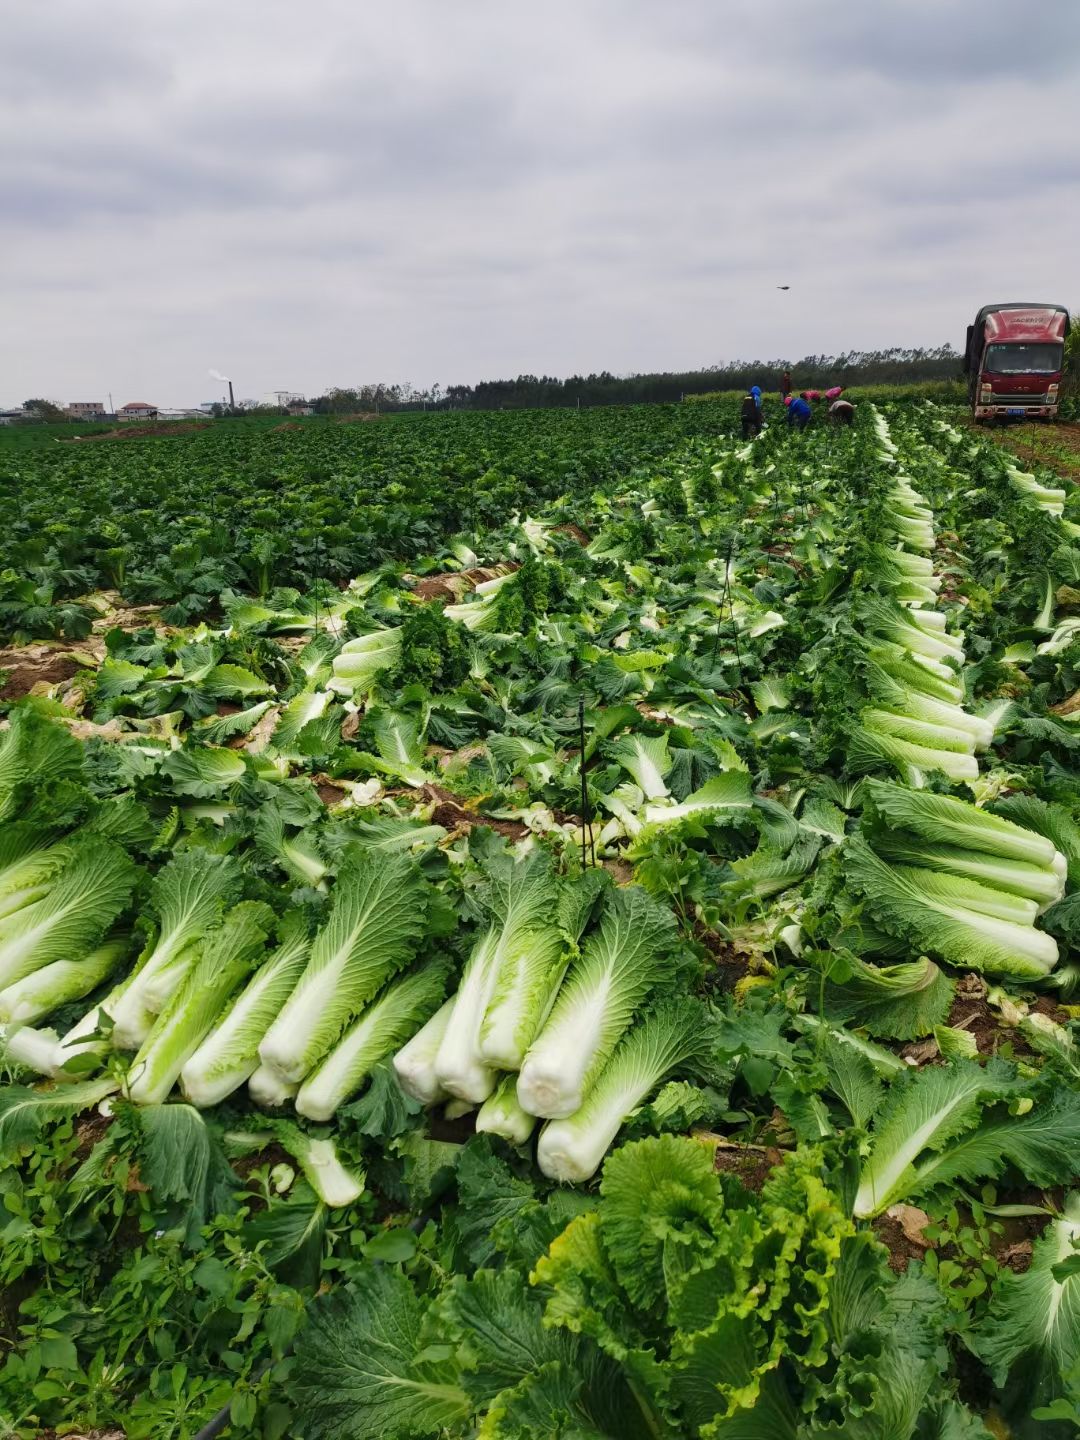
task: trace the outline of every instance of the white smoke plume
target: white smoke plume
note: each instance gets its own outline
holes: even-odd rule
[[[227,384],[230,383],[230,379],[215,369],[211,368],[208,372],[209,376],[214,379]]]

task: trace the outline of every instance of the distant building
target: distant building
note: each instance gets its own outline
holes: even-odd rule
[[[123,420],[146,420],[157,419],[159,412],[158,407],[144,402],[130,402],[120,408],[116,417]]]
[[[77,420],[91,420],[104,418],[107,414],[104,402],[98,401],[94,402],[72,402],[67,405],[67,411],[71,418]]]
[[[294,403],[286,406],[286,411],[289,416],[294,418],[311,416],[315,413],[312,405],[305,403]]]
[[[11,425],[27,418],[24,409],[0,410],[0,425]]]

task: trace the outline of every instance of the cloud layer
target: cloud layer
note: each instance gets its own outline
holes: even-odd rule
[[[8,14],[0,47],[0,279],[7,344],[0,351],[0,401],[30,396],[185,404],[215,396],[209,365],[233,375],[240,396],[385,379],[448,383],[515,374],[671,368],[889,344],[958,342],[977,304],[1004,297],[1073,301],[1080,216],[1080,7],[1072,0],[1045,0],[1018,24],[1014,0],[825,1],[808,10],[705,0],[548,0],[541,8],[488,0],[382,7],[318,0],[302,8],[279,0],[162,0],[152,8],[120,0],[55,0]]]

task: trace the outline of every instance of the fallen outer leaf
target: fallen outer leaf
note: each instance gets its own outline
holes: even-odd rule
[[[904,1204],[897,1204],[890,1207],[886,1212],[887,1217],[897,1221],[909,1242],[922,1249],[933,1248],[933,1242],[928,1239],[924,1233],[925,1227],[931,1223],[929,1215],[920,1208]]]

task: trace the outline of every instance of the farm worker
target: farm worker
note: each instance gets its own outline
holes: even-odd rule
[[[781,378],[781,394],[786,399],[791,393],[792,388],[790,371],[785,369]]]
[[[841,396],[843,387],[839,386],[834,386],[825,390],[825,398],[831,401],[835,401]]]
[[[809,389],[801,392],[801,398],[806,402],[816,401],[821,398],[821,392],[814,389]]]
[[[760,433],[762,423],[760,407],[752,392],[748,391],[742,400],[741,413],[741,422],[742,438],[746,440]]]
[[[801,397],[786,397],[784,402],[787,407],[787,418],[789,425],[801,430],[806,426],[811,417],[811,405]]]
[[[754,399],[759,413],[762,407],[762,393],[761,389],[757,384],[750,388],[750,393]]]
[[[850,426],[853,422],[855,408],[852,402],[837,398],[833,400],[829,408],[829,414],[832,421],[837,424]]]

